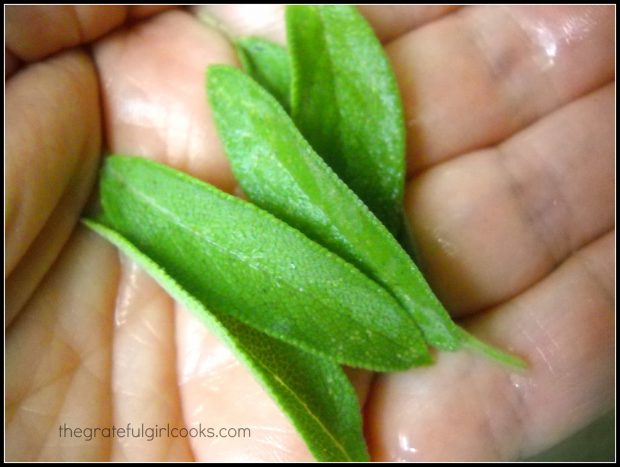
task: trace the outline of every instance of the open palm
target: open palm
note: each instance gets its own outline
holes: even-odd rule
[[[438,354],[434,366],[381,375],[349,371],[363,403],[366,436],[373,460],[473,460],[514,459],[533,454],[561,440],[609,409],[613,400],[614,308],[614,110],[613,7],[424,8],[400,7],[364,7],[364,13],[384,41],[399,81],[407,114],[409,178],[405,206],[427,278],[443,302],[474,334],[526,358],[531,368],[517,374],[468,351]],[[312,458],[291,424],[248,371],[198,320],[179,306],[138,267],[77,222],[93,190],[102,150],[155,158],[234,193],[236,185],[214,128],[204,92],[204,72],[209,63],[236,63],[234,50],[221,32],[196,18],[206,12],[231,34],[260,34],[282,40],[282,12],[274,7],[217,6],[195,11],[168,11],[112,32],[125,21],[154,13],[138,7],[9,7],[7,13],[8,70],[22,68],[6,80],[6,405],[6,457],[11,460],[305,460]],[[115,437],[77,438],[61,428],[128,426],[198,426],[251,429],[251,437],[177,438]]]

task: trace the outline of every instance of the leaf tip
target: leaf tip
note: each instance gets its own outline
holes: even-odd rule
[[[231,65],[221,64],[211,64],[207,66],[206,73],[206,79],[208,91],[217,90],[220,82],[226,78],[226,76],[229,76],[236,71],[242,72],[235,67]]]
[[[488,358],[497,362],[513,370],[524,370],[528,368],[527,362],[521,358],[517,356],[501,350],[493,346],[482,341],[465,330],[461,328],[459,328],[464,346],[484,355]]]

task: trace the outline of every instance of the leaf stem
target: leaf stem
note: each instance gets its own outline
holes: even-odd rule
[[[462,328],[458,327],[464,346],[470,349],[480,353],[493,360],[509,368],[514,369],[522,370],[527,368],[527,363],[521,358],[498,349],[495,347],[480,340]]]

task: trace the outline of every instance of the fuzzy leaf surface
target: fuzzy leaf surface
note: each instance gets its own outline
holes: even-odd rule
[[[107,158],[101,175],[101,198],[106,222],[163,268],[201,302],[271,336],[348,365],[380,371],[398,370],[429,362],[430,356],[420,332],[401,305],[383,288],[350,264],[267,212],[198,180],[165,166],[142,158],[116,156]],[[239,71],[245,78],[257,86],[251,79]]]
[[[291,96],[291,113],[294,121],[314,149],[385,225],[397,238],[402,227],[402,213],[405,167],[405,134],[403,110],[399,90],[388,59],[379,40],[356,8],[349,6],[309,6],[298,5],[287,7],[286,14],[288,46],[291,60],[292,91]]]
[[[309,353],[259,332],[227,315],[208,308],[174,279],[160,266],[111,227],[92,219],[85,219],[85,224],[116,246],[125,254],[139,264],[176,300],[194,313],[226,344],[249,369],[290,419],[318,461],[368,461],[368,456],[361,428],[362,424],[358,400],[354,390],[341,368],[333,361]]]
[[[254,37],[245,37],[236,41],[237,52],[244,69],[247,73],[274,96],[287,112],[290,111],[290,95],[291,91],[289,58],[287,50],[278,44],[262,38]]]
[[[222,65],[214,65],[208,68],[207,81],[209,99],[217,128],[235,175],[243,190],[254,203],[297,228],[314,240],[349,261],[390,291],[410,313],[423,332],[428,343],[444,350],[454,350],[462,344],[458,329],[411,259],[381,222],[374,216],[357,196],[322,160],[303,137],[290,118],[270,94],[236,68]]]

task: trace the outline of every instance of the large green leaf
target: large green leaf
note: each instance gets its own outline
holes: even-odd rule
[[[356,9],[350,6],[289,6],[286,11],[287,37],[291,63],[292,88],[291,109],[293,118],[302,133],[317,152],[388,228],[397,237],[402,226],[402,211],[405,167],[405,136],[403,110],[397,85],[389,62],[375,34]]]
[[[379,285],[348,263],[265,211],[173,169],[141,158],[115,156],[106,159],[101,178],[101,198],[106,222],[162,267],[190,293],[207,306],[216,309],[276,338],[351,366],[383,371],[397,370],[428,362],[430,357],[420,332],[405,310]],[[248,77],[238,71],[247,80],[258,86]]]
[[[457,326],[434,294],[421,273],[395,239],[350,189],[338,177],[312,149],[271,95],[234,67],[215,65],[209,67],[207,83],[209,97],[217,128],[236,177],[244,191],[252,201],[302,231],[311,238],[346,259],[390,291],[410,313],[422,330],[428,343],[444,350],[455,350],[465,345],[509,366],[522,368],[526,365],[522,360],[484,343]]]
[[[389,290],[411,314],[419,325],[429,343],[439,348],[451,350],[459,347],[461,342],[458,329],[407,254],[393,237],[360,200],[337,176],[313,150],[271,95],[236,68],[220,65],[209,66],[207,84],[209,98],[218,130],[238,182],[253,202],[299,229],[311,238],[348,260]]]
[[[190,293],[153,260],[115,231],[113,226],[108,226],[93,220],[84,220],[86,224],[105,238],[138,263],[174,298],[199,316],[218,337],[231,348],[248,367],[289,417],[318,461],[368,461],[365,443],[362,435],[360,410],[356,394],[342,369],[332,361],[306,352],[257,331],[223,313],[207,308],[204,303]]]
[[[268,40],[256,37],[244,37],[236,41],[237,52],[244,69],[247,73],[267,90],[278,100],[285,110],[290,111],[290,69],[288,53],[285,48],[275,43]]]

